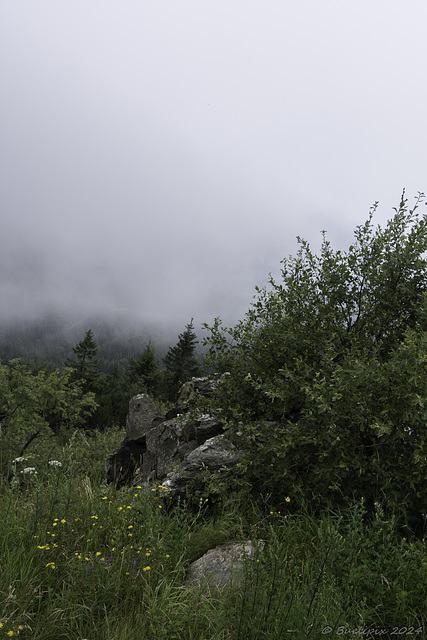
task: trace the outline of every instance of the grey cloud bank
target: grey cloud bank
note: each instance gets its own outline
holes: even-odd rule
[[[397,204],[404,186],[409,198],[427,187],[427,134],[425,124],[427,45],[425,35],[427,7],[424,1],[333,2],[233,1],[202,2],[84,0],[62,3],[51,0],[4,0],[0,8],[1,86],[1,122],[0,317],[35,316],[51,309],[83,313],[117,313],[176,324],[220,315],[230,321],[240,318],[249,304],[256,284],[264,284],[269,271],[278,273],[280,259],[296,251],[296,234],[317,244],[323,228],[335,244],[346,246],[356,224],[363,223],[374,200],[381,201],[377,221],[383,224]]]

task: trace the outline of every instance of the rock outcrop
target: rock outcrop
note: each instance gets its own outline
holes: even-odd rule
[[[187,573],[186,584],[189,587],[199,587],[210,591],[213,589],[221,589],[229,586],[240,587],[244,577],[244,562],[252,560],[257,557],[264,547],[264,543],[255,544],[250,541],[243,542],[232,542],[221,545],[211,549],[200,558],[191,564]]]
[[[146,441],[147,433],[164,422],[165,417],[151,398],[146,394],[141,394],[131,398],[126,424],[126,437],[117,449],[108,457],[104,467],[104,481],[109,482],[114,482],[120,486],[132,480],[135,470],[144,465],[145,460],[148,467]]]
[[[162,485],[168,490],[170,495],[174,497],[185,497],[188,489],[192,491],[202,490],[204,485],[210,474],[224,468],[231,469],[236,466],[242,457],[242,453],[222,435],[218,435],[207,440],[201,445],[187,455],[177,469],[170,472],[167,475],[162,481]]]
[[[197,395],[210,395],[218,383],[218,379],[206,378],[194,378],[183,386],[180,392],[175,410],[166,416],[160,411],[152,399],[146,394],[136,395],[130,402],[126,425],[126,437],[119,447],[108,457],[104,469],[104,481],[113,482],[120,486],[131,481],[137,472],[139,482],[154,478],[166,487],[171,497],[185,496],[188,488],[201,489],[208,474],[224,467],[234,467],[241,458],[241,453],[223,437],[223,427],[217,416],[194,412],[190,414],[179,413],[186,410],[190,401]]]

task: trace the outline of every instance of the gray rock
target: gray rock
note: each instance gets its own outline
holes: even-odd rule
[[[126,437],[119,447],[107,458],[104,468],[103,476],[105,482],[114,482],[120,486],[131,481],[137,469],[145,465],[148,469],[146,436],[149,432],[164,421],[165,417],[150,397],[146,394],[141,394],[131,398],[126,424]]]
[[[126,424],[126,436],[127,440],[138,440],[157,424],[159,424],[165,420],[165,416],[151,398],[146,394],[135,395],[130,401]]]
[[[202,489],[208,476],[214,472],[224,468],[232,468],[236,466],[244,454],[239,450],[222,435],[219,435],[209,439],[204,443],[189,453],[178,467],[167,475],[162,484],[168,491],[168,496],[171,498],[186,497],[188,487],[193,491]]]
[[[117,449],[108,457],[104,466],[103,475],[104,481],[108,483],[114,483],[120,486],[131,482],[136,470],[143,464],[144,455],[146,451],[145,436],[139,440],[128,441],[126,438]]]
[[[190,587],[199,587],[210,590],[216,588],[220,589],[230,586],[240,587],[244,577],[244,562],[249,561],[254,559],[264,547],[264,543],[255,544],[250,541],[243,542],[233,542],[218,546],[210,550],[200,558],[191,564],[188,571],[186,581],[186,585]]]
[[[207,476],[217,470],[229,466],[234,467],[241,458],[241,453],[223,437],[223,427],[217,416],[195,412],[167,419],[148,395],[140,394],[131,399],[126,424],[126,437],[119,447],[108,457],[104,469],[104,481],[122,485],[136,479],[139,483],[154,477],[168,488],[170,497],[185,496],[189,487],[202,489]],[[207,395],[213,391],[219,380],[206,378],[195,378],[182,387],[180,398],[181,405],[192,394],[200,394]]]

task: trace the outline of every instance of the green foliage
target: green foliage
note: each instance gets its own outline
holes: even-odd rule
[[[58,372],[49,372],[43,369],[34,372],[27,366],[17,359],[5,364],[0,363],[0,442],[1,446],[0,475],[9,469],[13,458],[22,456],[29,445],[37,438],[51,436],[52,432],[57,433],[62,429],[73,429],[83,423],[94,411],[96,407],[93,392],[84,393],[78,382],[72,381],[70,371]]]
[[[193,318],[190,323],[186,325],[185,331],[179,335],[177,344],[169,349],[163,361],[167,371],[170,375],[169,395],[169,399],[174,400],[180,386],[185,382],[195,376],[200,375],[200,366],[195,355],[195,351],[197,342],[197,337],[194,331],[193,322]]]
[[[72,379],[79,381],[85,390],[96,391],[99,378],[99,362],[96,357],[98,352],[98,347],[91,329],[86,332],[84,339],[77,344],[73,349],[76,359],[67,358],[64,364],[72,370]]]
[[[0,494],[0,639],[15,636],[37,640],[97,638],[103,640],[211,638],[245,640],[321,637],[326,627],[331,627],[330,634],[359,638],[370,637],[361,630],[413,627],[412,635],[421,638],[426,624],[425,593],[427,574],[426,541],[402,539],[397,533],[395,520],[386,518],[377,504],[374,519],[368,524],[363,503],[336,514],[325,512],[318,519],[305,512],[292,515],[293,497],[281,513],[274,506],[242,505],[230,495],[214,519],[206,509],[187,510],[185,504],[166,510],[162,487],[107,487],[82,471],[88,462],[86,437],[79,433],[62,449],[51,435],[59,463],[23,489],[4,485]],[[251,539],[261,549],[252,562],[246,562],[241,588],[210,593],[184,584],[189,563],[218,543]],[[104,459],[104,447],[94,449],[91,463],[99,467]],[[103,444],[106,434],[96,434]]]
[[[209,362],[219,372],[230,372],[215,398],[233,435],[245,424],[244,435],[249,453],[242,470],[252,475],[253,484],[279,496],[283,487],[292,487],[300,493],[301,499],[320,505],[342,505],[364,497],[371,511],[376,500],[383,500],[411,526],[420,527],[426,516],[427,440],[426,435],[427,399],[427,218],[418,211],[424,194],[419,194],[414,207],[409,209],[403,192],[400,204],[384,229],[373,226],[374,206],[366,223],[356,228],[354,242],[347,251],[334,251],[324,235],[320,255],[314,255],[307,242],[297,238],[300,246],[297,256],[284,260],[279,284],[270,278],[270,289],[257,289],[258,296],[243,320],[231,329],[223,328],[220,319],[216,320],[205,343],[209,345]]]
[[[154,398],[161,398],[164,393],[165,379],[164,372],[161,368],[155,352],[154,346],[149,342],[142,353],[138,356],[129,358],[129,366],[127,376],[130,384],[136,393],[147,393]]]

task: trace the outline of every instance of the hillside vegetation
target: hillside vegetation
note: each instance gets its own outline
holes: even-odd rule
[[[375,205],[365,223],[357,228],[348,251],[333,250],[325,235],[319,256],[300,238],[298,255],[282,261],[281,281],[259,290],[245,317],[232,328],[224,328],[219,318],[208,328],[206,368],[224,376],[213,397],[193,399],[189,411],[217,411],[227,436],[246,452],[231,478],[223,469],[211,477],[204,490],[175,506],[169,502],[167,491],[157,481],[118,488],[101,482],[104,461],[124,437],[124,408],[131,394],[146,391],[165,409],[181,383],[203,369],[195,356],[196,339],[191,321],[160,362],[153,343],[126,359],[121,374],[101,372],[95,335],[90,329],[59,367],[45,366],[14,359],[0,364],[0,636],[46,640],[245,639],[317,638],[340,635],[355,639],[409,635],[419,638],[426,636],[427,560],[425,533],[427,513],[427,216],[421,213],[422,193],[411,210],[404,195],[384,230],[374,226]],[[246,564],[243,587],[210,594],[184,584],[189,564],[213,546],[230,540],[249,540],[266,543],[258,558]]]
[[[218,372],[230,372],[213,402],[220,407],[230,436],[244,442],[248,453],[242,468],[242,481],[256,490],[273,494],[279,505],[291,486],[300,504],[307,503],[318,508],[346,506],[362,499],[371,513],[378,502],[397,515],[401,524],[421,533],[426,525],[427,501],[427,216],[420,211],[422,193],[411,210],[403,193],[400,204],[384,229],[374,226],[375,205],[366,223],[356,228],[353,243],[347,251],[334,251],[324,234],[320,255],[314,255],[306,241],[299,239],[300,248],[296,256],[283,261],[281,282],[270,281],[270,289],[261,289],[247,316],[232,329],[223,328],[220,319],[216,320],[208,340],[210,365]]]

